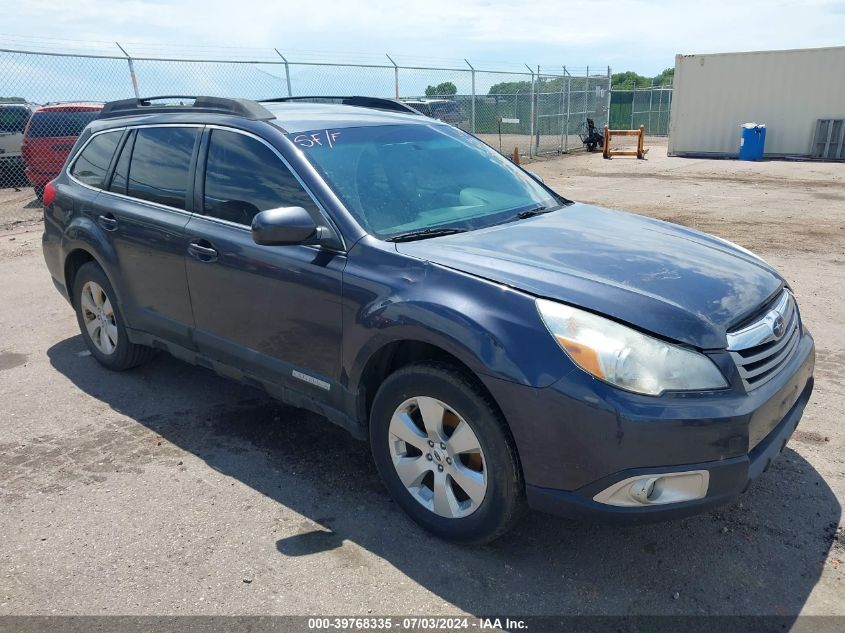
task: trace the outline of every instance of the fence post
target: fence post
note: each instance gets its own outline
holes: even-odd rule
[[[386,56],[394,67],[395,81],[395,98],[399,99],[400,94],[399,85],[399,67],[387,53]]]
[[[535,134],[536,138],[535,155],[539,155],[540,143],[540,125],[539,127],[540,111],[539,105],[540,97],[540,91],[542,87],[540,64],[537,67],[537,88],[535,91],[535,110],[534,108],[535,116]]]
[[[472,98],[471,109],[471,131],[474,135],[476,130],[476,90],[475,69],[465,58],[465,61],[471,70],[471,94]]]
[[[657,135],[659,135],[661,118],[662,108],[661,109],[662,103],[662,91],[658,87],[657,122],[655,128],[657,132]]]
[[[607,86],[607,122],[610,127],[610,122],[612,99],[612,80],[611,67],[608,65],[607,72],[608,83]]]
[[[533,145],[534,129],[535,103],[535,81],[533,69],[526,64],[526,69],[527,67],[531,76],[530,105],[529,141],[528,150],[529,158],[533,156],[532,145]]]
[[[585,116],[590,114],[589,99],[590,95],[589,90],[589,77],[590,79],[589,70],[589,65],[586,68],[585,93],[584,91],[584,102]]]
[[[564,152],[568,151],[568,139],[570,128],[571,95],[571,75],[564,65],[563,69],[566,79],[567,90],[566,113],[566,134],[564,142]]]
[[[563,127],[564,123],[563,104],[564,87],[565,85],[564,78],[562,75],[561,78],[559,98],[559,110],[557,119],[560,133],[559,148],[559,152],[562,153],[564,145],[564,131]]]
[[[284,62],[288,97],[292,97],[291,81],[290,77],[289,64],[287,59],[281,53],[277,48],[274,48],[275,51]]]
[[[648,127],[649,133],[652,128],[651,124],[652,116],[653,101],[654,83],[653,78],[651,82],[651,87],[649,99]]]
[[[117,42],[115,42],[116,46],[120,49],[127,58],[131,81],[136,99],[140,99],[140,95],[132,58],[122,46]]]

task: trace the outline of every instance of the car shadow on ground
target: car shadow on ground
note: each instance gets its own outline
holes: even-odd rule
[[[54,345],[48,352],[52,366],[85,392],[205,461],[208,465],[313,521],[311,526],[275,542],[280,558],[337,552],[357,545],[384,559],[421,586],[472,614],[768,614],[791,616],[799,612],[819,578],[834,540],[841,513],[838,501],[818,472],[797,452],[789,448],[748,492],[730,506],[701,516],[664,523],[628,528],[577,523],[531,513],[513,532],[485,547],[460,547],[440,541],[415,526],[387,496],[372,465],[367,446],[319,416],[280,404],[255,391],[161,354],[142,368],[118,374],[102,369],[92,358],[78,356],[85,346],[78,335]]]

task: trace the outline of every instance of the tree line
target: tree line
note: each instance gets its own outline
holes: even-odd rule
[[[667,68],[654,77],[643,76],[633,71],[620,72],[611,74],[611,82],[613,90],[629,90],[654,86],[671,86],[674,74],[674,68]],[[500,82],[490,87],[488,95],[526,93],[531,92],[531,82],[527,80]],[[549,78],[540,77],[537,81],[538,92],[559,92],[565,90],[567,78],[558,76]],[[435,85],[428,85],[425,91],[426,97],[451,97],[457,94],[457,88],[453,82],[448,81]],[[577,91],[584,90],[589,83],[586,77],[571,77],[570,89]]]

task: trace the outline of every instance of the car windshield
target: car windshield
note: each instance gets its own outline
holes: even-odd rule
[[[365,230],[382,239],[429,230],[471,230],[506,221],[522,212],[556,208],[566,201],[557,197],[494,150],[474,137],[454,128],[440,124],[414,124],[332,129],[288,134],[291,139],[332,187]]]

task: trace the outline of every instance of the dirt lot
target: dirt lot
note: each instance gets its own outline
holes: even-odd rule
[[[365,447],[319,417],[270,401],[259,393],[164,356],[133,372],[109,374],[86,355],[71,309],[53,288],[40,256],[40,211],[28,192],[0,191],[0,501],[0,614],[446,614],[845,614],[845,549],[840,507],[845,497],[845,431],[842,424],[845,396],[845,165],[778,162],[750,163],[669,159],[658,145],[646,160],[580,155],[531,164],[551,185],[572,198],[651,215],[706,230],[752,249],[776,265],[790,281],[818,345],[817,388],[801,426],[774,467],[737,502],[717,512],[669,523],[633,528],[584,525],[533,514],[506,538],[481,548],[452,547],[424,534],[391,503],[375,475]]]

